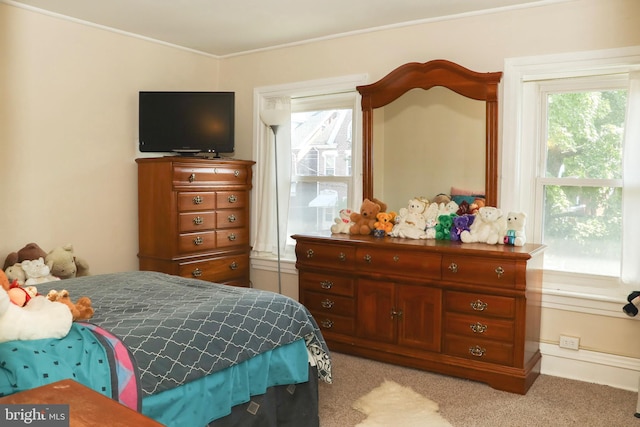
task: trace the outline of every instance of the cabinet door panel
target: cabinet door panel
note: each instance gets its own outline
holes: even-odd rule
[[[393,283],[375,281],[364,279],[359,279],[357,286],[357,334],[359,337],[386,342],[395,342],[396,319],[391,315],[394,308],[394,287]]]
[[[398,345],[409,346],[431,351],[440,351],[441,341],[442,297],[442,293],[440,289],[423,286],[401,284],[397,286],[397,309],[402,313],[398,319]]]

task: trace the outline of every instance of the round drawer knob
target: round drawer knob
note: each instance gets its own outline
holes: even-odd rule
[[[228,236],[228,240],[231,241],[235,241],[236,239],[236,235],[233,233],[232,233]]]
[[[233,223],[238,219],[234,216],[236,215],[230,214],[232,215],[229,215],[227,219],[228,219],[228,222]]]
[[[501,266],[500,266],[495,269],[495,273],[496,272],[498,278],[501,278],[505,271]]]
[[[458,271],[458,266],[457,264],[452,262],[448,267],[449,270],[453,273],[457,273]]]
[[[308,249],[306,252],[307,259],[308,258],[312,258],[314,255],[314,251],[312,249]]]
[[[230,203],[234,203],[237,202],[237,197],[234,195],[230,195],[228,198],[228,202]]]
[[[188,179],[189,182],[192,183],[196,180],[196,176],[195,173],[191,173]]]
[[[230,263],[229,268],[232,270],[237,270],[238,268],[238,263],[234,261]]]

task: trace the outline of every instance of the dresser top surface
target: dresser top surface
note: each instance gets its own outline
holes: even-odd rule
[[[458,253],[466,251],[473,252],[477,255],[497,256],[518,258],[522,257],[528,258],[545,250],[546,246],[541,244],[528,243],[523,246],[516,246],[499,244],[493,245],[482,243],[470,243],[454,242],[446,240],[424,239],[412,239],[392,237],[376,237],[372,235],[326,234],[298,234],[290,236],[297,241],[315,241],[327,244],[351,244],[357,246],[361,246],[385,248],[416,250],[426,250],[430,252],[447,253]]]

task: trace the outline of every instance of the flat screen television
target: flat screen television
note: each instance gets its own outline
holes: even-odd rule
[[[139,91],[139,152],[175,153],[182,155],[193,155],[204,154],[217,156],[221,153],[234,153],[235,96],[235,92],[161,92]]]

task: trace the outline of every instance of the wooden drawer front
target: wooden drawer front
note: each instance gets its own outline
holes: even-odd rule
[[[237,255],[226,256],[213,259],[181,263],[179,269],[179,275],[183,277],[199,279],[218,283],[231,281],[239,277],[246,275],[249,268],[249,254],[239,254]]]
[[[190,166],[186,164],[173,165],[173,185],[181,187],[198,187],[214,185],[229,184],[244,184],[248,183],[248,170],[245,168],[235,168],[228,166],[205,167],[197,166]]]
[[[202,230],[216,229],[216,213],[211,211],[209,212],[195,212],[179,213],[179,230],[181,233]]]
[[[249,241],[248,228],[234,228],[236,229],[218,230],[216,232],[216,240],[218,248],[222,248],[235,246],[248,245]]]
[[[247,205],[248,193],[243,191],[220,191],[216,193],[217,205],[217,209],[243,208]]]
[[[323,333],[331,333],[353,335],[355,330],[355,322],[353,318],[346,317],[320,312],[316,312],[310,311]]]
[[[412,275],[417,278],[440,279],[441,256],[437,254],[430,254],[407,251],[394,251],[387,249],[370,248],[359,248],[356,253],[356,266],[362,271],[373,271],[383,273]]]
[[[338,296],[315,292],[304,291],[303,296],[304,305],[311,311],[328,315],[334,314],[349,317],[353,317],[355,312],[353,299],[349,297]]]
[[[212,210],[216,208],[216,192],[178,192],[178,211],[180,212],[197,211]]]
[[[446,354],[480,361],[505,365],[513,365],[513,345],[505,342],[486,340],[475,338],[469,338],[452,335],[446,335],[444,349]]]
[[[228,210],[221,210],[216,212],[216,223],[217,228],[240,228],[245,227],[245,221],[246,215],[243,210],[236,210],[230,209]]]
[[[444,255],[442,261],[442,279],[445,280],[502,287],[515,287],[516,281],[516,266],[514,261],[490,258],[474,257],[462,257],[450,256]]]
[[[500,317],[501,318],[513,319],[515,315],[515,299],[510,297],[506,297],[482,294],[478,293],[467,293],[463,292],[447,291],[445,294],[445,311],[463,313],[478,316]]]
[[[184,234],[179,235],[178,250],[181,253],[187,253],[196,252],[214,249],[216,248],[216,232],[214,231]]]
[[[355,248],[350,246],[316,244],[303,242],[296,245],[296,252],[297,262],[305,266],[316,266],[324,269],[328,267],[344,269],[355,269]]]
[[[505,320],[486,318],[479,316],[475,316],[452,313],[447,313],[445,317],[445,323],[444,330],[451,334],[461,335],[468,337],[475,337],[496,340],[512,342],[514,338],[514,322],[509,320]]]
[[[325,294],[349,296],[354,296],[354,283],[352,279],[348,277],[325,274],[310,273],[301,271],[299,274],[299,284],[302,289],[319,292]]]

